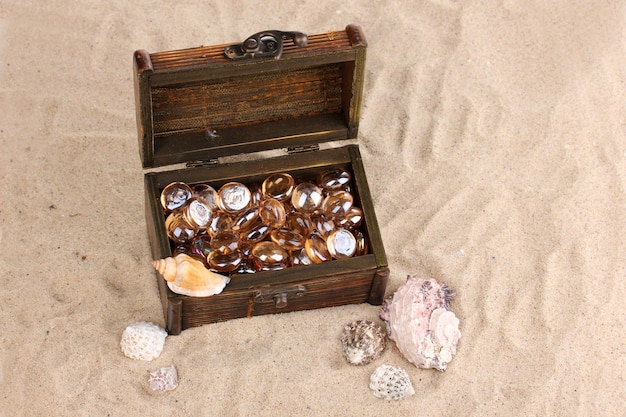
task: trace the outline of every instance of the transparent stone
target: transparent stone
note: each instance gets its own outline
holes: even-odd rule
[[[354,230],[362,224],[363,218],[363,213],[361,209],[353,206],[342,216],[337,216],[333,218],[334,222],[338,227],[342,227],[350,230]]]
[[[307,213],[311,213],[320,208],[324,196],[321,188],[314,184],[309,182],[303,182],[295,187],[292,194],[291,201],[295,210]]]
[[[306,239],[305,246],[306,253],[312,262],[316,263],[320,263],[331,260],[332,258],[327,248],[326,243],[322,237],[318,235],[314,234],[307,240]]]
[[[210,243],[210,250],[223,254],[227,254],[239,250],[239,245],[240,239],[238,234],[231,230],[224,230],[217,233],[211,238]]]
[[[354,199],[352,195],[348,192],[344,191],[337,191],[329,194],[324,200],[322,204],[322,211],[327,215],[332,218],[337,217],[343,217],[350,208],[352,208]]]
[[[182,182],[173,182],[166,186],[162,191],[160,198],[160,202],[163,208],[168,211],[172,211],[183,206],[192,195],[192,190],[188,185]]]
[[[211,221],[208,227],[208,233],[212,236],[220,231],[227,230],[231,230],[233,222],[233,218],[230,214],[220,210],[215,212]]]
[[[213,211],[207,201],[200,197],[193,197],[188,200],[186,204],[183,208],[183,215],[188,224],[197,229],[203,228],[207,227],[212,217]]]
[[[369,246],[368,241],[363,232],[359,230],[354,231],[354,233],[356,241],[356,251],[355,256],[361,256],[367,254],[369,250]]]
[[[238,250],[225,254],[217,252],[211,252],[207,258],[208,263],[209,267],[219,272],[230,272],[236,270],[240,265],[242,263],[243,257],[242,253]]]
[[[313,262],[309,257],[305,249],[300,250],[292,253],[291,261],[291,265],[295,267],[296,266],[308,266],[313,264]]]
[[[323,213],[315,213],[310,217],[313,223],[314,229],[318,234],[325,238],[327,236],[336,229],[335,224],[332,219],[327,216]]]
[[[211,250],[210,241],[211,243],[211,237],[207,234],[203,234],[195,237],[191,242],[189,246],[192,252],[203,257],[205,262],[207,256]]]
[[[249,231],[259,217],[259,208],[253,206],[235,216],[232,226],[232,230],[238,233],[244,233]]]
[[[290,174],[284,173],[276,173],[268,176],[262,184],[262,192],[265,197],[277,199],[282,202],[288,200],[291,196],[295,186],[294,178]]]
[[[260,203],[259,208],[259,216],[264,224],[268,225],[272,228],[278,228],[282,227],[285,223],[286,219],[286,214],[284,205],[276,199],[272,198],[267,198]]]
[[[326,240],[327,249],[331,256],[336,259],[348,258],[353,256],[356,252],[357,244],[356,240],[353,234],[349,231],[347,229],[339,228],[329,235]]]
[[[345,189],[349,184],[351,180],[351,176],[350,172],[344,169],[332,169],[324,172],[318,177],[318,185],[326,190],[338,190]]]
[[[219,210],[218,201],[219,197],[217,191],[212,187],[206,184],[197,184],[192,187],[193,195],[202,198],[206,201],[213,211]]]
[[[270,232],[270,238],[273,242],[277,244],[287,251],[299,250],[303,248],[306,239],[299,233],[285,228],[281,228],[279,229],[275,229]]]
[[[251,193],[251,206],[256,207],[258,207],[263,200],[264,198],[261,185],[256,184],[250,187],[249,186]]]
[[[249,207],[251,203],[251,192],[244,184],[237,182],[230,182],[223,185],[218,192],[220,208],[229,213],[237,213]]]
[[[257,243],[252,249],[251,256],[254,267],[257,271],[283,269],[288,265],[288,253],[280,246],[273,242],[266,241]]]
[[[269,225],[264,224],[259,218],[251,227],[249,231],[240,235],[241,240],[252,243],[255,243],[260,241],[267,237],[271,229]]]
[[[188,242],[196,236],[196,230],[186,222],[181,212],[177,210],[169,214],[165,221],[166,232],[169,238],[176,243],[184,243]]]
[[[304,237],[310,236],[313,231],[314,227],[313,222],[308,214],[301,212],[294,211],[294,212],[288,214],[286,218],[285,227],[293,231],[298,233]]]

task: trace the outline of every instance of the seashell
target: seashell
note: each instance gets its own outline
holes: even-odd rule
[[[345,325],[341,338],[343,354],[350,363],[356,365],[365,365],[379,358],[386,347],[386,334],[381,326],[370,321],[364,320],[358,320]]]
[[[129,358],[147,361],[150,361],[158,357],[162,352],[167,334],[165,330],[156,324],[147,322],[137,322],[126,327],[122,334],[120,345],[122,352]]]
[[[451,298],[456,294],[444,283],[440,284],[435,280],[425,280],[409,276],[406,283],[384,302],[380,317],[386,323],[390,339],[394,341],[399,350],[408,361],[421,368],[434,368],[443,372],[456,353],[456,347],[461,336],[459,329],[459,320],[449,308]]]
[[[149,377],[148,381],[150,387],[153,391],[161,393],[169,391],[175,389],[178,385],[178,376],[176,366],[172,365],[168,367],[163,367],[149,373]]]
[[[207,269],[202,262],[195,259],[185,254],[179,254],[174,257],[170,257],[154,261],[152,263],[156,270],[166,279],[168,287],[174,292],[180,294],[197,297],[201,297],[213,295],[221,293],[226,285],[230,280],[230,278],[213,272]]]
[[[404,369],[388,365],[381,365],[371,374],[369,386],[375,397],[390,400],[401,400],[416,393],[415,392],[408,374]]]

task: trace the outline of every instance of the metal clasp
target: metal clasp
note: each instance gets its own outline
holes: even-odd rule
[[[303,297],[306,293],[306,287],[302,285],[297,286],[275,289],[261,290],[257,291],[254,297],[254,302],[261,303],[274,302],[276,308],[285,308],[288,304],[288,299],[291,297]]]
[[[225,56],[233,60],[242,59],[251,59],[257,57],[272,57],[278,60],[282,54],[283,46],[283,42],[287,40],[292,40],[295,45],[300,47],[304,46],[308,43],[308,39],[307,35],[301,32],[284,32],[276,30],[270,30],[257,33],[247,38],[242,44],[238,44],[227,46],[224,50]]]

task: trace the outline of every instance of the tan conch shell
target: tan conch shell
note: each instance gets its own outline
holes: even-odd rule
[[[168,287],[174,292],[179,294],[197,297],[203,297],[221,293],[226,285],[230,280],[230,278],[211,271],[206,268],[203,263],[185,254],[180,254],[175,257],[170,257],[158,260],[152,261],[152,264],[159,273],[166,279]]]

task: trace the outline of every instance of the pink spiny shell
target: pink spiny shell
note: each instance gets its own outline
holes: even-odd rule
[[[406,283],[384,302],[380,317],[386,323],[390,338],[409,362],[421,368],[435,368],[443,372],[456,352],[456,347],[461,334],[459,330],[459,320],[449,309],[450,300],[456,294],[444,284],[440,284],[435,280],[426,280],[415,277],[409,276]]]

